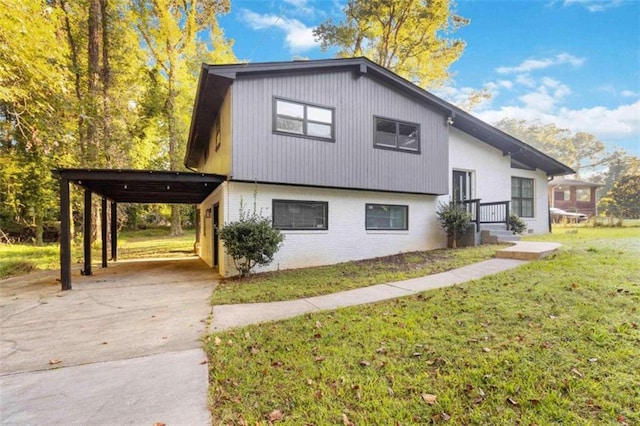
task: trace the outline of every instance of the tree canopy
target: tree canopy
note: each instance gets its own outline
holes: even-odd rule
[[[364,56],[423,87],[437,87],[447,82],[451,77],[449,66],[460,57],[465,47],[465,42],[459,39],[445,37],[468,24],[469,20],[458,15],[452,9],[453,2],[449,0],[349,0],[343,9],[344,19],[337,23],[330,19],[320,24],[314,31],[315,38],[320,41],[322,49],[337,48],[337,56],[342,57]]]
[[[190,112],[193,105],[200,62],[235,61],[230,43],[217,23],[217,16],[229,11],[229,1],[178,0],[88,0],[80,2],[67,0],[0,0],[0,163],[0,227],[35,227],[41,231],[43,222],[56,220],[58,214],[56,184],[49,170],[59,167],[180,168],[180,149],[185,144]],[[79,204],[79,193],[71,200]]]

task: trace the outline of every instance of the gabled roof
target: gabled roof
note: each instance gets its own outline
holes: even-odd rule
[[[580,187],[578,186],[587,187],[601,187],[604,185],[595,183],[578,180],[572,179],[564,179],[554,179],[549,182],[549,186],[573,186]]]
[[[452,126],[502,151],[504,155],[510,155],[515,162],[533,168],[537,168],[544,171],[550,176],[564,175],[575,173],[572,169],[521,141],[505,133],[386,69],[363,57],[352,58],[283,62],[251,63],[224,65],[202,65],[184,163],[188,167],[196,167],[199,159],[209,142],[209,133],[213,119],[219,111],[227,91],[238,76],[254,76],[280,74],[316,73],[334,70],[350,70],[359,75],[366,74],[399,91],[433,108],[452,120]]]

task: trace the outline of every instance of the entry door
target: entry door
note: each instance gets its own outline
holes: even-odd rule
[[[453,170],[453,200],[457,202],[461,202],[467,200],[472,199],[472,179],[471,172],[465,171]]]
[[[213,219],[212,223],[213,229],[213,264],[216,268],[219,264],[219,232],[218,228],[219,222],[219,204],[216,203],[213,207]]]

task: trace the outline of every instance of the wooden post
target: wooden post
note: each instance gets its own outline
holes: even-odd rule
[[[70,203],[69,180],[65,178],[61,178],[60,181],[60,271],[61,291],[72,290],[71,273],[71,253],[70,220]]]
[[[117,204],[114,200],[111,203],[111,260],[115,262],[117,259]]]
[[[91,194],[92,196],[91,190],[85,189],[84,196],[84,226],[83,235],[84,257],[84,266],[83,275],[92,275],[91,262],[91,231],[92,225],[91,214],[92,210],[91,201]]]
[[[104,197],[102,197],[101,202],[101,230],[102,248],[102,268],[107,268],[107,199]]]

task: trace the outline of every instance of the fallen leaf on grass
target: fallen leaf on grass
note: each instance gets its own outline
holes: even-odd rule
[[[616,419],[618,422],[624,425],[628,425],[627,420],[625,416],[620,414],[620,415],[617,416]]]
[[[508,397],[506,401],[510,404],[514,406],[518,406],[519,404],[516,400],[510,397]]]
[[[582,378],[583,376],[583,374],[576,368],[572,368],[571,371],[573,373],[577,376]]]
[[[487,353],[491,351],[491,349],[487,347],[483,347],[482,350],[483,352]]]
[[[598,361],[599,359],[596,357],[592,357],[594,358],[589,358],[588,360],[589,362],[594,363]]]
[[[441,412],[443,413],[439,413],[432,416],[432,422],[436,423],[438,422],[445,421],[449,421],[451,417],[451,416],[446,413],[447,412]]]
[[[434,405],[437,401],[437,396],[432,394],[422,394],[421,396],[424,402],[425,402],[430,405]]]
[[[363,359],[360,363],[361,366],[363,366],[367,367],[371,365],[372,364],[368,361],[364,360]]]
[[[322,327],[322,325],[320,321],[316,321],[315,326],[318,329]]]
[[[56,359],[50,359],[49,362],[50,365],[54,365],[62,363],[62,360]]]
[[[314,361],[317,362],[321,362],[325,360],[327,358],[324,356],[316,356],[315,358],[314,356]]]
[[[342,417],[343,425],[346,426],[354,426],[354,423],[349,420],[348,416],[344,413],[342,413]]]
[[[279,421],[283,419],[283,413],[279,410],[273,410],[268,416],[268,420],[272,422],[277,421]]]
[[[220,338],[216,336],[214,340],[214,344],[215,346],[219,346],[222,342]]]

